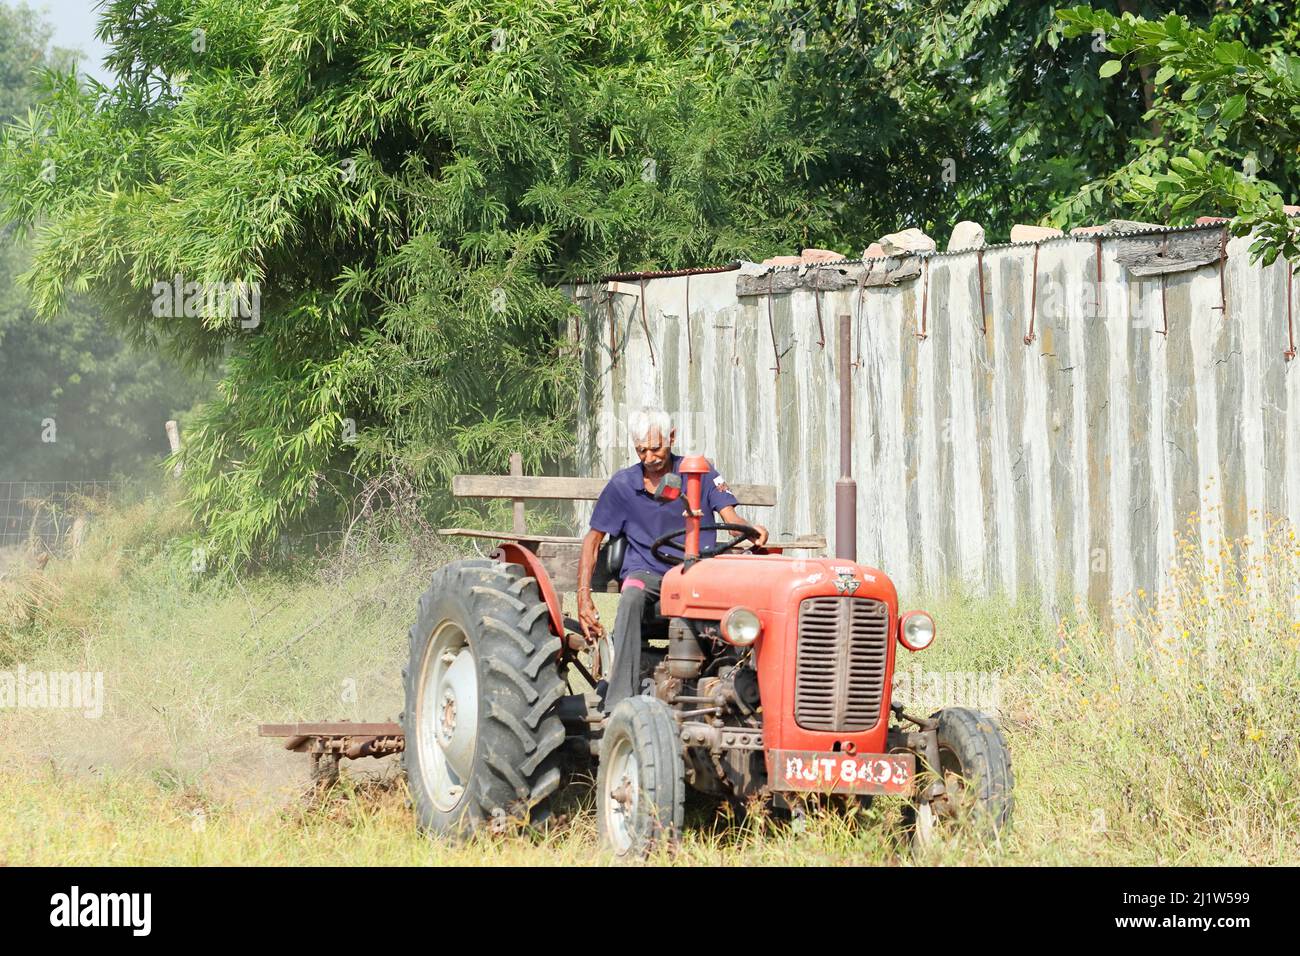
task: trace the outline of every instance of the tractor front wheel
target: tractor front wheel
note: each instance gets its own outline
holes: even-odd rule
[[[550,632],[547,606],[533,580],[520,565],[467,559],[437,569],[420,601],[417,622],[410,630],[410,659],[405,674],[406,707],[402,719],[406,742],[404,761],[417,820],[422,829],[441,834],[464,833],[485,825],[500,827],[545,817],[549,798],[561,783],[557,756],[566,733],[554,706],[565,690],[557,669],[560,639]]]
[[[995,838],[1009,824],[1013,807],[1013,779],[1009,749],[999,729],[989,716],[966,708],[952,707],[940,711],[931,718],[939,720],[937,730],[940,767],[947,793],[940,801],[930,802],[919,800],[909,808],[908,822],[914,844],[924,847],[936,841],[941,831],[957,821],[965,822],[984,838]],[[927,774],[921,777],[920,787],[928,787]]]
[[[646,856],[658,845],[675,840],[682,830],[686,794],[685,771],[677,727],[669,708],[659,699],[639,696],[626,699],[616,706],[603,732],[597,780],[597,830],[602,845],[620,858],[628,859]]]

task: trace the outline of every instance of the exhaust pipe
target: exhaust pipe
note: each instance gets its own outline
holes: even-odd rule
[[[856,483],[852,476],[852,399],[850,355],[851,347],[851,317],[847,313],[838,316],[838,356],[840,431],[840,476],[836,483],[835,496],[835,555],[837,559],[856,562]]]

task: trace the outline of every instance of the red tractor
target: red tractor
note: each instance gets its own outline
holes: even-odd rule
[[[565,683],[577,673],[594,686],[609,649],[588,668],[575,622],[563,618],[544,560],[518,540],[501,543],[491,559],[455,562],[435,572],[410,633],[410,662],[405,674],[405,760],[419,824],[441,834],[545,814],[563,779],[563,761],[574,752],[596,759],[598,830],[603,844],[619,856],[636,856],[680,831],[688,788],[739,803],[762,798],[779,808],[798,809],[815,793],[866,799],[882,793],[909,797],[907,816],[919,838],[945,819],[964,811],[988,832],[1006,826],[1012,807],[1012,775],[1006,742],[990,718],[968,709],[947,708],[930,717],[910,715],[890,694],[898,648],[917,653],[932,645],[936,627],[926,611],[899,612],[895,586],[883,572],[843,558],[795,559],[775,548],[736,550],[754,532],[744,526],[702,525],[699,504],[707,460],[693,456],[682,463],[687,505],[684,531],[657,540],[655,554],[675,566],[664,578],[658,612],[643,636],[644,695],[621,702],[607,719],[596,710],[596,693],[572,694]],[[737,532],[739,537],[701,552],[701,527]]]

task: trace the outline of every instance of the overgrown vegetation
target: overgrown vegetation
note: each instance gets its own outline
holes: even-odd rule
[[[431,568],[449,553],[413,554],[381,543],[249,580],[197,580],[187,563],[164,545],[182,529],[183,512],[153,503],[104,517],[80,559],[51,563],[44,573],[61,598],[13,631],[13,650],[28,669],[103,670],[107,691],[103,717],[93,720],[65,711],[0,711],[0,729],[13,744],[0,759],[0,863],[583,863],[598,861],[589,793],[571,792],[566,824],[547,834],[484,838],[464,847],[416,835],[396,766],[349,765],[355,777],[325,801],[306,798],[306,761],[254,736],[256,722],[280,719],[394,719],[402,706],[399,674],[411,610]],[[1013,832],[999,845],[984,845],[969,834],[915,860],[897,834],[901,804],[883,798],[864,816],[817,815],[800,832],[759,815],[743,822],[697,815],[681,849],[655,861],[693,864],[968,863],[1079,864],[1294,864],[1300,860],[1300,746],[1291,717],[1300,705],[1300,631],[1295,622],[1300,546],[1280,525],[1264,543],[1185,541],[1166,592],[1148,610],[1105,623],[1080,610],[1061,622],[1052,621],[1032,602],[952,594],[921,602],[935,613],[941,636],[933,649],[900,662],[905,676],[991,671],[1000,677],[1000,720],[1012,747],[1017,807]]]

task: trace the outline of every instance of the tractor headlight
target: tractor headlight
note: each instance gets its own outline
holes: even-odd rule
[[[920,651],[925,649],[933,642],[936,632],[934,621],[926,611],[911,611],[904,614],[900,620],[899,627],[899,641],[908,649],[912,651]]]
[[[728,611],[721,621],[721,632],[724,639],[734,645],[744,647],[753,644],[762,631],[762,623],[756,612],[746,607],[738,606]]]

